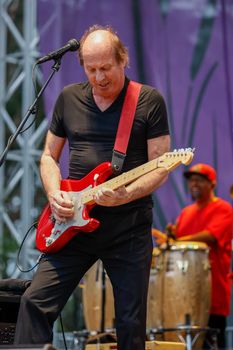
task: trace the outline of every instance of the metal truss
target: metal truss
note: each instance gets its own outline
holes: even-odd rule
[[[18,250],[25,235],[29,228],[37,219],[45,198],[42,188],[38,169],[38,165],[47,124],[45,119],[29,127],[27,131],[19,134],[15,141],[11,146],[4,163],[0,168],[0,271],[0,277],[21,278],[31,278],[31,273],[22,273],[16,266],[16,259]],[[32,80],[32,67],[38,55],[37,46],[39,39],[36,24],[36,0],[0,0],[0,75],[1,79],[0,88],[0,155],[4,151],[10,135],[14,133],[35,98]],[[37,258],[39,254],[34,245],[35,237],[33,231],[24,242],[20,256],[20,262],[25,271],[35,265]],[[38,85],[40,80],[40,72],[36,72]],[[26,125],[26,126],[32,123],[33,115]]]

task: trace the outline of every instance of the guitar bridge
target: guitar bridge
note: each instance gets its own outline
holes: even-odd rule
[[[54,239],[50,237],[48,237],[45,239],[46,243],[46,245],[45,243],[46,247],[49,247],[54,241]]]

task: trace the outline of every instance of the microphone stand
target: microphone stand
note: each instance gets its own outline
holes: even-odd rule
[[[7,145],[5,149],[2,153],[0,157],[0,167],[2,166],[5,160],[5,159],[10,147],[20,133],[28,119],[31,114],[35,114],[36,110],[35,107],[44,91],[47,86],[55,73],[59,70],[61,63],[61,57],[57,57],[54,64],[52,67],[53,70],[48,78],[37,95],[34,101],[23,118],[13,135],[11,136]]]

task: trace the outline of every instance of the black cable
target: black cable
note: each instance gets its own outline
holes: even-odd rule
[[[62,318],[61,314],[59,314],[60,323],[62,332],[63,340],[65,348],[65,350],[68,350],[66,341],[65,336],[64,329],[63,325]]]
[[[20,265],[19,260],[20,254],[24,243],[29,234],[32,229],[32,228],[36,228],[37,222],[34,222],[30,227],[26,233],[22,241],[18,251],[16,264],[18,268],[21,272],[29,272],[33,270],[39,263],[40,259],[45,255],[42,253],[37,260],[36,264],[31,268],[27,270],[23,270],[23,269]],[[68,350],[66,341],[65,336],[63,324],[62,319],[62,317],[60,313],[59,316],[61,327],[63,339],[64,344],[65,348],[65,350]]]
[[[29,272],[33,270],[39,263],[40,259],[42,258],[44,254],[42,253],[37,260],[36,264],[31,268],[27,270],[23,270],[23,269],[20,265],[19,261],[19,257],[24,243],[29,234],[32,229],[32,228],[36,228],[37,222],[34,222],[30,227],[26,233],[22,241],[18,251],[16,264],[18,268],[21,272]],[[59,316],[61,327],[62,333],[65,349],[66,350],[68,350],[66,341],[65,336],[63,324],[62,319],[62,317],[60,313]]]
[[[20,271],[26,273],[31,271],[38,265],[40,260],[44,254],[40,254],[39,258],[37,260],[36,264],[34,266],[27,270],[24,270],[21,266],[19,260],[20,254],[24,243],[29,234],[32,229],[32,228],[36,228],[37,222],[34,222],[30,227],[26,233],[20,245],[18,252],[16,261],[16,265]]]

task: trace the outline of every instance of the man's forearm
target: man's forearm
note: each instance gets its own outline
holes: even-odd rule
[[[153,171],[141,177],[132,183],[127,186],[126,188],[128,195],[128,202],[134,201],[135,200],[146,196],[150,194],[156,190],[158,188],[167,180],[168,174],[167,170],[162,168]]]
[[[188,235],[177,238],[177,240],[182,241],[198,241],[203,242],[207,244],[212,244],[216,242],[216,238],[208,231],[203,231],[190,235]]]
[[[51,157],[46,155],[42,155],[40,165],[40,173],[43,186],[48,197],[49,193],[53,192],[59,189],[60,189],[60,185],[61,177],[60,169],[58,163]]]

